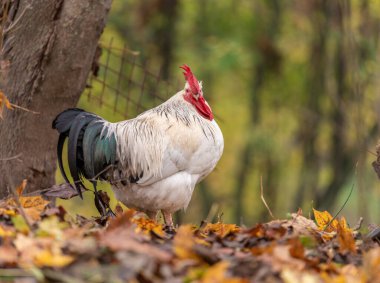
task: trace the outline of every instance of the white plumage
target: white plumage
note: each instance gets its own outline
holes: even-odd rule
[[[198,82],[188,66],[183,66],[186,81],[185,88],[160,105],[139,115],[133,119],[115,123],[111,123],[98,116],[79,109],[70,109],[63,112],[54,120],[53,125],[61,134],[58,145],[59,164],[66,181],[67,178],[63,169],[61,157],[64,138],[69,137],[69,150],[68,155],[70,172],[73,176],[75,186],[80,190],[81,183],[80,175],[90,179],[96,176],[111,183],[117,199],[129,207],[146,212],[151,217],[155,217],[158,211],[162,211],[166,224],[173,225],[171,215],[175,211],[188,207],[195,185],[203,179],[214,169],[222,154],[224,145],[222,132],[213,117],[211,109],[203,97],[202,85]]]
[[[128,206],[147,212],[155,212],[161,209],[170,213],[187,207],[195,186],[214,169],[223,152],[223,136],[215,120],[209,121],[199,115],[191,105],[183,99],[183,90],[163,104],[142,114],[134,119],[115,124],[111,127],[115,132],[118,148],[119,166],[111,181],[114,190],[118,199]],[[138,176],[143,172],[142,177],[135,183],[124,184],[115,180],[124,179],[129,175]]]

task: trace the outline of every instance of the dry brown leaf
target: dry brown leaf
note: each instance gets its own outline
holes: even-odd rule
[[[265,230],[264,225],[260,224],[257,224],[257,225],[250,229],[246,231],[245,232],[249,234],[252,237],[261,238],[265,236]]]
[[[12,246],[10,245],[4,245],[0,246],[0,266],[4,265],[7,266],[11,265],[15,265],[17,264],[18,256],[17,250]],[[1,225],[0,228],[1,230]]]
[[[272,254],[275,244],[274,242],[270,242],[270,244],[266,245],[260,245],[252,247],[250,250],[252,253],[252,254],[256,256],[264,254]]]
[[[120,226],[120,227],[109,230],[108,229],[99,234],[99,244],[103,246],[107,247],[113,251],[117,252],[122,251],[130,251],[141,254],[148,254],[152,257],[164,262],[171,260],[172,256],[166,251],[160,249],[147,243],[141,243],[141,234],[135,234],[134,227],[128,226]],[[148,238],[147,236],[143,238]]]
[[[301,242],[299,238],[291,238],[288,242],[288,244],[290,244],[289,252],[291,256],[295,258],[304,259],[305,255],[305,251],[304,247]]]
[[[365,281],[362,282],[380,282],[380,247],[377,247],[365,253],[363,257],[363,272],[365,275]]]

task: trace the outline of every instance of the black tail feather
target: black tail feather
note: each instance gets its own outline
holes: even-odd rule
[[[72,176],[74,181],[74,185],[82,198],[81,187],[85,187],[82,181],[80,176],[83,170],[82,169],[84,164],[83,155],[82,151],[83,147],[81,144],[83,140],[83,132],[81,138],[80,135],[83,130],[84,131],[89,122],[93,120],[98,120],[102,118],[93,114],[84,112],[84,113],[79,115],[75,117],[74,121],[73,121],[70,129],[68,147],[68,160],[70,172]]]
[[[81,186],[86,189],[82,181],[83,177],[89,178],[93,184],[95,175],[102,171],[107,165],[115,163],[116,159],[116,140],[113,134],[106,137],[102,135],[102,130],[105,126],[105,121],[100,117],[96,115],[77,108],[73,108],[64,111],[58,115],[52,123],[52,127],[57,130],[60,134],[57,147],[58,163],[60,170],[66,182],[69,182],[63,166],[62,158],[64,141],[68,137],[68,163],[70,172],[74,182],[74,186],[81,198],[82,198]]]
[[[66,138],[66,135],[60,133],[57,146],[57,151],[58,163],[61,174],[62,172],[63,177],[66,182],[66,183],[70,183],[66,174],[64,170],[62,159],[62,155],[64,143]]]
[[[52,124],[52,128],[57,130],[60,133],[67,133],[67,135],[74,120],[79,114],[86,113],[84,110],[77,108],[71,108],[62,112],[53,120]]]

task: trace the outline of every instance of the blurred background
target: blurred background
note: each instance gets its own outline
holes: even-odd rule
[[[197,223],[208,216],[222,215],[223,221],[251,225],[257,222],[270,220],[270,216],[260,197],[261,181],[265,199],[276,218],[282,218],[302,207],[304,215],[309,215],[313,207],[320,210],[327,209],[334,215],[353,191],[342,213],[353,226],[361,215],[367,223],[380,222],[380,184],[371,164],[376,159],[375,148],[379,134],[380,108],[380,67],[379,62],[380,2],[373,0],[266,0],[129,0],[114,1],[102,39],[99,61],[78,106],[99,114],[112,121],[133,117],[145,109],[153,107],[183,88],[184,80],[179,66],[185,63],[191,66],[198,79],[202,80],[204,93],[224,134],[225,142],[224,154],[215,171],[197,187],[187,212],[176,215],[179,222]],[[85,203],[78,200],[61,201],[65,206],[87,215],[96,215],[91,194],[87,193]],[[57,182],[63,181],[57,173]]]

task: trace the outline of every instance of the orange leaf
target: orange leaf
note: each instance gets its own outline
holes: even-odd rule
[[[295,258],[304,259],[305,257],[305,251],[304,247],[301,242],[299,238],[293,238],[289,240],[290,247],[289,250],[290,255]]]
[[[1,90],[0,92],[0,118],[3,118],[2,114],[4,106],[9,109],[13,109],[11,104],[7,98]]]
[[[22,196],[22,193],[26,186],[27,182],[27,180],[23,180],[23,181],[20,186],[16,188],[16,191],[21,205],[29,219],[33,221],[37,221],[40,220],[40,214],[44,211],[45,207],[49,204],[49,201],[45,200],[40,196],[36,196],[26,197]],[[13,198],[9,199],[8,199],[6,203],[11,206],[16,207],[18,206],[16,202]]]
[[[146,234],[149,234],[150,232],[154,232],[155,234],[161,236],[162,238],[165,234],[162,228],[162,225],[156,223],[154,220],[145,218],[143,217],[139,217],[141,218],[136,218],[132,219],[132,222],[136,224],[137,226],[136,232],[142,232]]]
[[[356,247],[354,238],[351,229],[349,229],[346,222],[344,218],[342,218],[340,223],[339,221],[338,226],[338,230],[337,230],[339,246],[339,251],[342,253],[349,251],[355,253],[356,253]]]
[[[20,186],[16,188],[17,195],[20,197],[22,194],[27,184],[27,179],[24,179],[20,185]]]
[[[229,272],[228,271],[229,263],[225,261],[220,261],[206,270],[200,282],[203,283],[241,283],[250,282],[246,279],[240,278],[230,278],[225,275]]]
[[[240,231],[240,229],[237,225],[233,224],[226,224],[219,222],[217,223],[209,223],[203,228],[203,232],[207,234],[211,232],[215,233],[217,235],[222,238],[223,238],[229,234],[232,233],[236,233]]]

